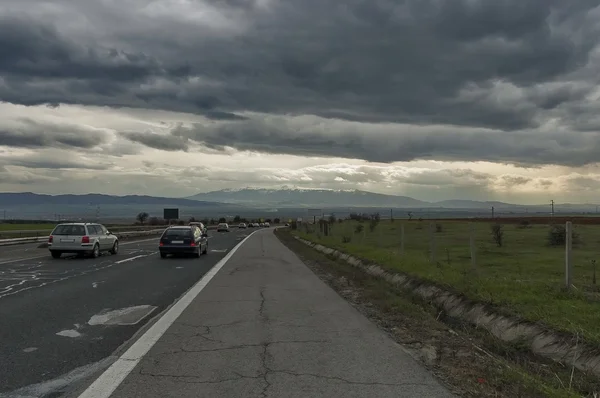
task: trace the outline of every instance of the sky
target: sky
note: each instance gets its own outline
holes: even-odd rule
[[[0,192],[142,194],[181,197],[224,188],[289,186],[307,188],[354,189],[410,196],[423,200],[465,199],[510,201],[514,203],[597,202],[600,191],[600,6],[597,0],[494,0],[154,0],[2,0],[0,7]]]

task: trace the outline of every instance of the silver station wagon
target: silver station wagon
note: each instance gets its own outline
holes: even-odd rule
[[[118,238],[108,231],[106,227],[100,224],[90,223],[66,223],[57,225],[49,236],[48,245],[51,254],[53,258],[60,258],[63,253],[72,253],[80,255],[89,255],[94,258],[98,257],[101,252],[109,252],[117,255],[119,246]]]

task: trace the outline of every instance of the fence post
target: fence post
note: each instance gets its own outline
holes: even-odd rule
[[[566,224],[565,233],[566,233],[565,240],[566,245],[565,246],[565,289],[570,290],[572,283],[572,222],[567,220]]]
[[[405,229],[404,224],[403,222],[400,226],[401,238],[401,248],[400,246],[401,255],[404,255],[405,245]]]
[[[476,270],[476,255],[475,234],[475,227],[474,223],[470,223],[470,244],[471,264],[472,270]]]
[[[430,226],[429,230],[430,234],[430,260],[433,264],[435,261],[435,254],[436,249],[435,244],[435,238],[434,223],[430,221]]]

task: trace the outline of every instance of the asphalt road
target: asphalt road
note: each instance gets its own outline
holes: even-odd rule
[[[229,233],[209,232],[209,253],[198,258],[160,258],[157,251],[158,238],[123,241],[118,255],[106,254],[96,259],[69,257],[52,259],[47,249],[38,249],[39,244],[0,247],[0,396],[5,396],[24,387],[58,378],[74,369],[97,362],[109,356],[151,318],[176,300],[193,285],[236,244],[253,230],[233,230]]]
[[[269,231],[261,229],[250,237],[204,281],[193,288],[159,320],[133,343],[128,350],[91,384],[80,398],[147,398],[176,397],[180,398],[217,397],[239,398],[254,397],[300,398],[311,397],[453,398],[452,394],[393,340],[323,282]]]

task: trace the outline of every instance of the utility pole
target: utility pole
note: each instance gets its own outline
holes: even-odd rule
[[[551,217],[554,217],[554,200],[551,200]]]
[[[394,219],[393,216],[393,209],[390,209],[390,219],[392,223]]]
[[[96,212],[96,220],[97,224],[99,222],[100,212],[100,207],[101,206],[97,205]]]
[[[494,206],[491,207],[492,219],[494,218]]]

